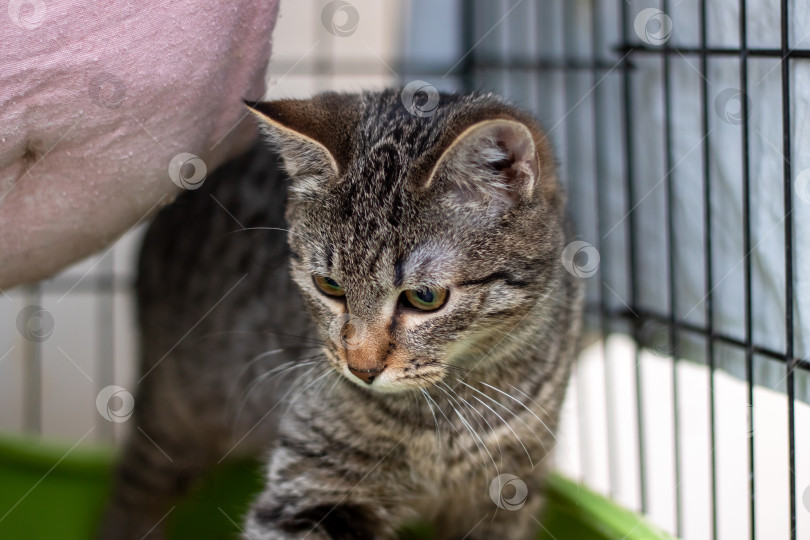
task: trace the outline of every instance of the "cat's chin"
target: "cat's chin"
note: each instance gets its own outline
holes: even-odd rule
[[[410,392],[430,388],[434,386],[443,379],[443,376],[437,373],[432,373],[421,378],[416,379],[411,377],[405,378],[400,377],[393,373],[387,373],[384,371],[376,378],[371,383],[367,383],[354,376],[348,369],[348,367],[344,365],[340,371],[347,380],[355,385],[368,391],[384,394],[392,394]]]

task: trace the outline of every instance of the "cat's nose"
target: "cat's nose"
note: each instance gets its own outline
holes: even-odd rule
[[[356,369],[349,366],[348,368],[351,373],[366,383],[371,385],[375,378],[383,369],[371,368],[373,369]]]
[[[344,340],[346,348],[346,365],[350,373],[366,384],[371,385],[375,379],[385,368],[385,359],[395,347],[389,338],[388,328],[384,322],[376,321],[372,323],[366,323],[366,326],[351,325],[354,331],[360,329],[360,333],[354,333]]]

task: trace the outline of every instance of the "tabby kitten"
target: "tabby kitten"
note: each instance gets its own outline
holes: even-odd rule
[[[185,193],[154,220],[144,243],[137,286],[144,367],[136,399],[136,425],[118,470],[116,491],[101,536],[108,539],[162,538],[163,519],[201,472],[226,457],[268,451],[266,485],[245,520],[246,539],[389,539],[408,521],[428,521],[441,539],[531,539],[542,502],[542,487],[579,330],[580,286],[559,261],[564,243],[564,201],[548,139],[530,116],[490,94],[442,95],[433,114],[412,114],[396,90],[349,95],[328,93],[309,99],[259,103],[249,106],[270,143],[280,153],[287,176],[273,154],[259,146],[217,171],[200,190]]]

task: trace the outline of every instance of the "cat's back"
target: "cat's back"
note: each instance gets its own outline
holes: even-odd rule
[[[289,274],[289,255],[284,214],[288,181],[277,156],[263,144],[257,143],[247,152],[213,172],[198,190],[186,191],[158,214],[146,233],[140,255],[137,296],[145,386],[141,396],[182,395],[183,404],[177,405],[195,417],[217,416],[216,425],[224,425],[237,417],[251,423],[251,406],[260,407],[279,380],[251,386],[263,373],[284,362],[295,360],[311,352],[315,331]]]
[[[258,141],[250,150],[212,172],[199,189],[186,191],[156,216],[146,234],[141,251],[136,289],[141,325],[146,334],[159,321],[163,333],[186,333],[194,326],[216,327],[220,321],[224,324],[222,330],[249,331],[265,323],[282,323],[291,315],[301,314],[302,306],[292,286],[288,271],[289,251],[286,240],[285,204],[288,181],[277,155]]]
[[[246,152],[209,174],[198,189],[183,191],[176,200],[160,211],[148,228],[140,253],[137,287],[138,300],[141,308],[154,302],[163,303],[170,298],[183,298],[188,301],[204,301],[216,293],[235,276],[258,274],[259,269],[273,271],[285,265],[288,255],[285,239],[284,211],[287,179],[281,168],[278,157],[264,145],[257,143]]]

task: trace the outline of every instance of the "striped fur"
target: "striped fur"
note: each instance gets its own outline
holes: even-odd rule
[[[206,469],[226,456],[267,452],[267,483],[245,520],[246,539],[387,539],[409,521],[429,521],[440,538],[530,538],[536,530],[544,477],[578,335],[581,295],[579,283],[563,269],[559,256],[565,243],[563,198],[548,141],[530,116],[489,94],[443,95],[434,114],[417,118],[404,109],[398,90],[354,95],[327,94],[308,100],[252,105],[266,136],[283,160],[259,146],[216,172],[200,190],[186,193],[157,217],[146,236],[140,262],[138,292],[145,373],[136,393],[135,429],[119,468],[115,493],[101,537],[162,539],[161,519]],[[385,368],[369,385],[352,376],[346,368],[347,351],[333,331],[345,312],[379,345],[367,348]],[[431,314],[402,309],[396,301],[402,290],[423,285],[447,287],[448,303]],[[517,475],[529,490],[525,505],[515,511],[500,509],[489,496],[490,483],[502,472]],[[346,289],[345,301],[324,296],[313,285],[312,274],[334,276]],[[462,135],[487,121],[499,130],[468,137]]]

